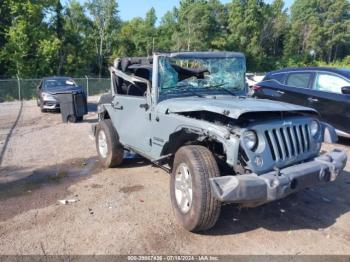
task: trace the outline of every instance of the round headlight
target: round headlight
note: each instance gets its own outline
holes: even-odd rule
[[[258,140],[256,133],[253,131],[245,131],[243,135],[243,142],[248,149],[252,150],[257,146]]]
[[[313,120],[310,125],[310,131],[312,136],[316,136],[318,133],[320,129],[320,125],[318,121],[314,120]]]

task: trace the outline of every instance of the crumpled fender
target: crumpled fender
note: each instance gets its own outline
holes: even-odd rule
[[[329,124],[325,123],[326,122],[321,122],[321,126],[323,137],[323,142],[328,143],[335,143],[338,141],[338,137],[335,128]]]

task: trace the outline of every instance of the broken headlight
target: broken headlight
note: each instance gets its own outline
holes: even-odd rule
[[[256,149],[256,148],[258,144],[258,140],[257,136],[255,132],[251,130],[247,131],[245,131],[242,137],[244,145],[249,149],[252,150]]]
[[[315,137],[318,133],[320,130],[320,125],[318,121],[317,120],[313,120],[310,125],[310,132],[313,137]]]

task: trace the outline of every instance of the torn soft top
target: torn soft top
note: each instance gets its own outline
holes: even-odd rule
[[[153,63],[153,58],[151,57],[127,57],[125,58],[119,58],[115,60],[114,65],[115,68],[124,72],[127,71],[128,68],[133,65],[149,65]]]

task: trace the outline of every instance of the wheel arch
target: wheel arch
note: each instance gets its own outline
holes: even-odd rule
[[[99,120],[110,119],[111,119],[110,116],[110,115],[107,108],[102,104],[103,105],[98,105],[97,111]]]
[[[219,140],[207,134],[204,134],[195,130],[190,129],[186,128],[182,128],[182,129],[173,133],[169,136],[169,140],[165,143],[161,152],[161,156],[168,156],[166,155],[172,156],[169,162],[172,166],[173,158],[176,153],[181,147],[189,145],[201,145],[206,147],[212,152],[214,156],[221,155],[226,155],[225,150],[225,145]]]

